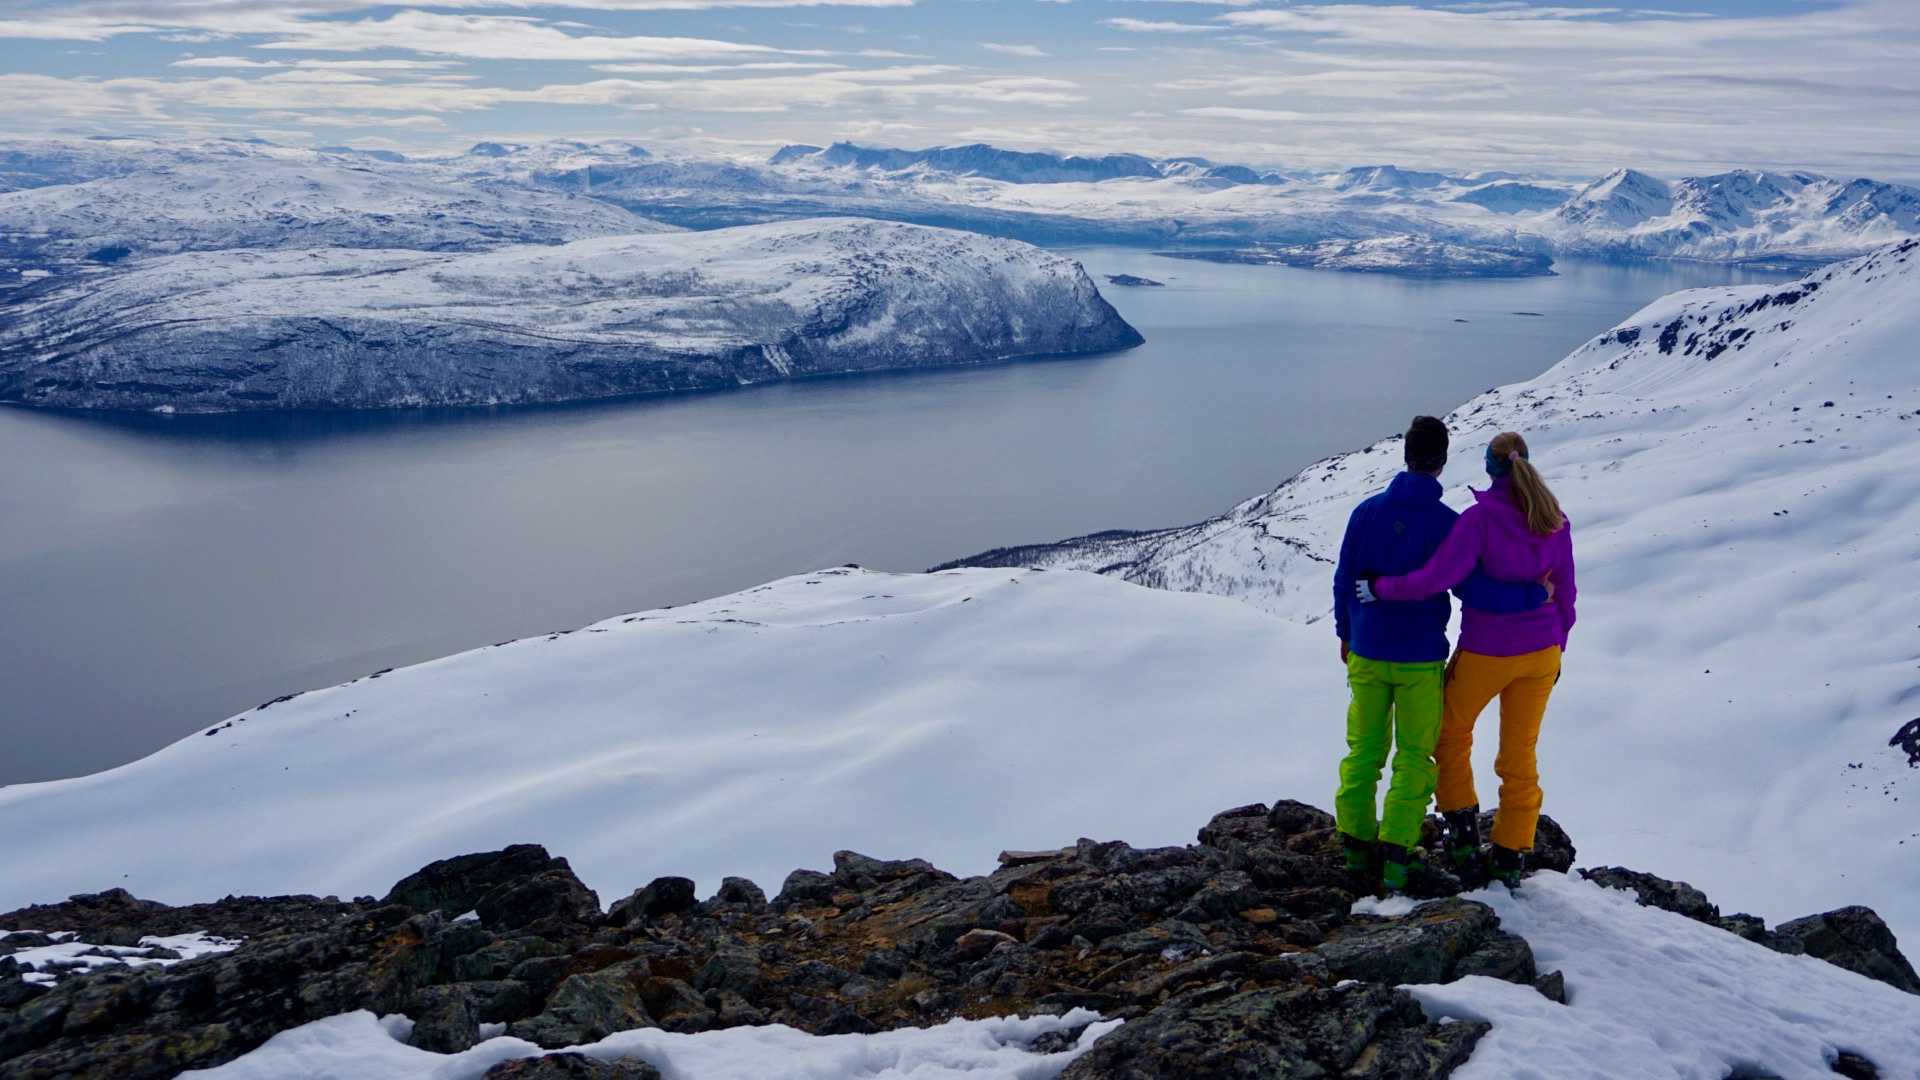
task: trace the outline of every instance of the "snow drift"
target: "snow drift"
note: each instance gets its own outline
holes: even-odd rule
[[[784,223],[693,234],[629,235],[462,254],[332,249],[198,253],[143,260],[110,275],[45,281],[16,292],[14,306],[0,309],[0,400],[59,407],[190,411],[546,402],[730,386],[811,375],[978,363],[1129,347],[1140,342],[1076,262],[1019,243],[909,225],[844,219]]]

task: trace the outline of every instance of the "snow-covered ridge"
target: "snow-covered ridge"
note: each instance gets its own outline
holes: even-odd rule
[[[1288,266],[1361,273],[1383,273],[1417,277],[1451,278],[1472,277],[1521,277],[1553,274],[1551,258],[1541,254],[1494,250],[1403,235],[1361,240],[1328,240],[1316,244],[1158,252],[1166,256],[1224,262]]]
[[[0,288],[6,269],[51,269],[59,272],[184,251],[293,248],[405,249],[427,251],[479,250],[515,243],[553,244],[591,237],[674,231],[622,208],[573,193],[548,190],[487,177],[468,177],[446,168],[361,160],[335,154],[262,154],[200,155],[124,168],[123,159],[111,159],[115,175],[0,194]]]
[[[1541,224],[1561,251],[1732,260],[1791,254],[1806,258],[1839,257],[1908,237],[1920,230],[1920,190],[1864,179],[1846,181],[1810,173],[1785,174],[1744,170],[1702,177],[1686,177],[1672,184],[1623,168],[1583,189]]]
[[[1457,505],[1480,476],[1479,448],[1498,430],[1521,430],[1574,521],[1583,609],[1542,747],[1550,810],[1573,818],[1603,858],[1650,865],[1687,864],[1709,890],[1745,898],[1797,896],[1799,908],[1841,876],[1910,940],[1920,935],[1920,776],[1888,742],[1912,713],[1912,657],[1920,646],[1907,600],[1920,548],[1920,374],[1912,344],[1920,334],[1920,242],[1908,241],[1784,285],[1692,290],[1658,300],[1531,382],[1490,391],[1450,415],[1456,450],[1445,480]],[[1347,513],[1401,468],[1397,437],[1323,461],[1217,518],[1186,528],[1104,535],[989,553],[958,564],[1092,569],[1151,587],[1235,597],[1319,635],[1316,651],[1330,651],[1330,577]]]
[[[29,285],[0,316],[0,399],[47,406],[188,411],[545,402],[727,386],[822,374],[964,364],[1125,348],[1140,342],[1075,261],[1016,242],[904,224],[834,218],[687,234],[631,235],[459,254],[331,249],[211,252],[144,260],[116,273]]]

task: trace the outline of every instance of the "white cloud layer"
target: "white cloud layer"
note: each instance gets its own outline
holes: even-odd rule
[[[435,149],[530,125],[550,135],[633,134],[623,115],[656,115],[662,137],[753,152],[774,143],[847,137],[926,144],[977,138],[1070,150],[1133,149],[1291,167],[1387,160],[1427,167],[1533,167],[1584,175],[1624,163],[1669,172],[1731,166],[1800,167],[1920,180],[1920,4],[1910,0],[1836,0],[1752,13],[1753,0],[1727,0],[1709,13],[1496,0],[1419,3],[1266,3],[1255,0],[1106,0],[1060,4],[882,0],[446,0],[421,7],[355,0],[0,0],[0,94],[36,105],[0,116],[0,130],[265,132],[326,128],[342,137]],[[76,46],[72,57],[46,46],[61,40]]]

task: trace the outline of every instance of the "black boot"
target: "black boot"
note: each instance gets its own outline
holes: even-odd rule
[[[1486,869],[1481,853],[1481,837],[1479,823],[1480,811],[1477,805],[1442,814],[1445,830],[1445,844],[1449,859],[1463,886],[1468,889],[1478,888],[1486,883]]]
[[[1525,870],[1524,853],[1495,844],[1490,847],[1488,862],[1488,873],[1493,880],[1507,885],[1510,890],[1519,889]]]
[[[1381,892],[1388,896],[1402,895],[1406,891],[1411,855],[1407,848],[1383,842],[1379,846]]]
[[[1341,836],[1345,867],[1351,891],[1360,896],[1371,895],[1378,890],[1380,879],[1380,867],[1377,849],[1374,843],[1362,840],[1342,832]]]

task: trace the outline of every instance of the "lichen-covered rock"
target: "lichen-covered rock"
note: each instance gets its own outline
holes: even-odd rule
[[[618,1031],[659,1026],[646,1010],[642,987],[651,974],[645,959],[637,959],[596,971],[567,977],[554,989],[541,1013],[509,1025],[508,1033],[549,1049],[596,1041]]]
[[[732,878],[705,904],[685,878],[657,878],[604,917],[564,862],[532,844],[439,861],[401,880],[385,904],[266,898],[173,909],[112,895],[38,909],[41,929],[65,929],[58,916],[99,929],[143,930],[193,912],[209,921],[180,928],[229,933],[223,914],[255,931],[236,951],[159,970],[74,973],[50,991],[27,990],[1,957],[0,1075],[9,1077],[160,1077],[228,1061],[288,1027],[357,1008],[411,1016],[415,1045],[442,1052],[473,1046],[487,1023],[552,1050],[641,1026],[684,1032],[775,1022],[823,1036],[938,1024],[948,1019],[1086,1007],[1128,1022],[1109,1062],[1116,1076],[1211,1075],[1206,1069],[1312,1068],[1375,1077],[1441,1075],[1478,1030],[1461,1024],[1429,1029],[1389,988],[1480,973],[1527,984],[1538,976],[1527,943],[1501,930],[1490,908],[1448,896],[1399,918],[1355,915],[1330,817],[1311,806],[1245,806],[1214,817],[1196,845],[1140,848],[1116,841],[1082,840],[1069,847],[1016,854],[990,876],[958,879],[923,861],[837,853],[832,873],[796,870],[772,905],[749,883]],[[1158,1049],[1120,1052],[1158,1029],[1174,1041]],[[1458,884],[1436,872],[1425,886],[1442,893]]]
[[[1315,950],[1337,977],[1390,984],[1446,982],[1452,978],[1461,961],[1486,944],[1498,931],[1498,919],[1490,907],[1475,901],[1448,899],[1424,903],[1402,919],[1358,921],[1340,930]]]
[[[1475,1043],[1490,1027],[1483,1023],[1429,1024],[1418,1004],[1402,991],[1383,986],[1354,985],[1338,988],[1264,989],[1235,994],[1223,984],[1187,993],[1104,1037],[1063,1072],[1061,1080],[1219,1080],[1261,1077],[1352,1077],[1403,1080],[1444,1077],[1468,1058]]]
[[[601,1059],[574,1052],[565,1052],[501,1062],[484,1073],[484,1080],[661,1080],[662,1074],[653,1066],[636,1058]]]

